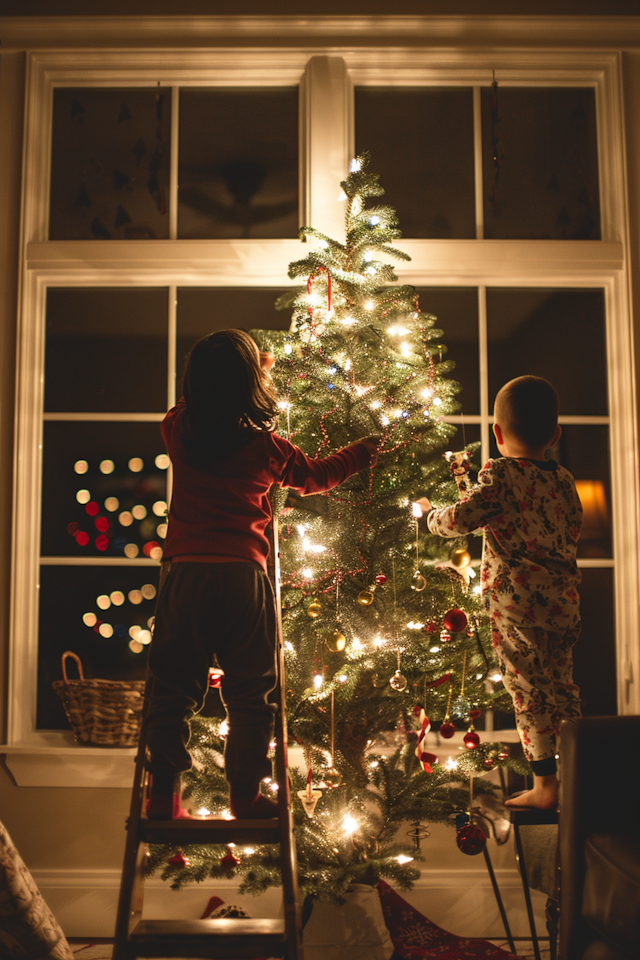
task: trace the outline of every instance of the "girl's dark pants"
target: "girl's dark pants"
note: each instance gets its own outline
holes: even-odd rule
[[[275,706],[266,700],[276,684],[275,642],[275,606],[270,582],[265,572],[253,562],[206,563],[165,561],[157,604],[154,634],[149,661],[154,684],[148,715],[147,738],[150,772],[160,776],[176,774],[191,768],[191,757],[187,748],[189,737],[188,720],[202,708],[207,690],[208,672],[215,656],[224,674],[220,695],[227,710],[229,729],[225,746],[226,778],[237,796],[253,797],[257,793],[260,781],[271,774],[271,763],[267,756],[272,735]]]

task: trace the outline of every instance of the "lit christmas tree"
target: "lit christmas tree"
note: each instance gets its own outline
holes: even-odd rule
[[[291,279],[302,278],[305,285],[280,297],[279,307],[294,311],[289,333],[255,332],[262,349],[276,354],[272,372],[281,400],[280,431],[311,456],[325,456],[364,436],[380,436],[378,464],[325,495],[302,498],[278,492],[289,739],[303,747],[304,766],[291,769],[301,890],[333,902],[354,882],[375,883],[381,876],[404,888],[416,878],[421,821],[452,821],[469,807],[468,775],[481,774],[508,760],[499,745],[480,738],[473,727],[484,709],[503,694],[502,686],[487,679],[496,673],[466,541],[432,538],[412,504],[424,494],[441,505],[459,496],[451,466],[468,464],[467,454],[442,457],[455,430],[444,418],[457,411],[457,391],[433,315],[421,313],[414,288],[398,284],[390,258],[410,259],[390,245],[401,236],[392,207],[370,203],[384,193],[364,156],[355,159],[344,183],[346,241],[340,242],[307,227],[300,234],[312,250],[288,269]],[[195,845],[179,853],[172,847],[153,847],[149,866],[176,885],[241,872],[242,890],[257,893],[279,882],[276,852],[268,846],[246,851]],[[218,815],[228,806],[222,756],[224,728],[220,718],[197,718],[192,724],[193,770],[184,776],[184,795],[196,813]],[[458,730],[466,739],[457,760],[441,764],[428,733],[428,717],[444,743]],[[413,824],[413,844],[405,838],[407,824]],[[493,789],[486,781],[478,782],[477,792]]]

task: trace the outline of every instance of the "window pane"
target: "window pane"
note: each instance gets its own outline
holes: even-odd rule
[[[447,360],[454,360],[456,366],[451,376],[460,383],[462,389],[457,398],[461,405],[463,414],[480,414],[479,357],[478,318],[478,294],[476,288],[449,288],[421,287],[416,289],[420,299],[420,307],[423,312],[437,316],[437,327],[443,330],[442,342],[446,348],[445,356]]]
[[[167,409],[167,354],[168,294],[166,289],[146,288],[93,288],[50,288],[47,293],[45,381],[45,412],[160,412]]]
[[[383,201],[396,207],[403,235],[408,238],[475,238],[474,152],[473,143],[473,101],[471,88],[382,88],[363,86],[355,90],[356,152],[370,151],[372,171],[380,175],[385,194]]]
[[[180,95],[179,200],[179,237],[184,238],[273,238],[297,237],[298,230],[298,88],[237,89],[182,89]]]
[[[580,688],[583,714],[587,716],[598,716],[615,715],[617,711],[615,637],[614,620],[613,569],[582,569],[582,582],[579,589],[581,601],[582,632],[574,650],[574,679]]]
[[[561,415],[608,415],[604,298],[602,290],[512,289],[487,289],[489,360],[489,395],[491,404],[501,386],[512,378],[528,374],[540,376],[550,380],[558,391]]]
[[[548,451],[548,458],[556,460],[573,475],[583,507],[583,525],[577,552],[579,558],[612,558],[611,499],[611,492],[609,462],[609,427],[602,425],[566,425],[562,426],[562,435],[557,445]],[[500,456],[491,432],[491,457]]]
[[[52,682],[62,679],[61,655],[69,649],[80,657],[86,678],[125,680],[144,680],[146,673],[146,654],[150,634],[135,630],[149,631],[148,621],[154,614],[160,567],[124,567],[86,566],[66,567],[44,566],[40,568],[39,659],[37,725],[38,729],[70,729],[59,696],[52,690]],[[76,664],[68,658],[67,671],[69,679],[78,677]],[[133,633],[143,641],[129,645],[134,638],[130,632],[133,626]]]
[[[206,288],[179,288],[178,294],[177,379],[181,378],[187,354],[196,341],[209,333],[219,330],[237,328],[248,330],[257,329],[287,330],[291,321],[291,311],[276,311],[275,303],[281,291],[275,288],[240,288],[210,287]]]
[[[49,238],[53,240],[120,239],[162,239],[168,237],[168,207],[171,93],[167,88],[139,89],[59,88],[54,91],[50,214]]]
[[[600,239],[600,222],[595,91],[588,88],[519,88],[498,86],[497,109],[492,109],[494,93],[490,87],[481,91],[482,106],[483,182],[485,237],[489,239]]]
[[[164,541],[167,460],[159,423],[49,422],[44,423],[43,475],[42,554],[46,556],[126,556],[130,558],[148,556],[157,558]]]

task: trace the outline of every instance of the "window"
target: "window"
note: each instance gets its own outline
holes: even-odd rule
[[[170,70],[161,58],[122,51],[107,65],[86,66],[80,53],[40,54],[31,57],[24,225],[26,247],[20,337],[19,402],[10,752],[73,749],[48,690],[60,649],[77,644],[91,661],[92,672],[106,676],[138,675],[145,653],[130,646],[137,628],[146,629],[162,540],[162,504],[168,499],[158,423],[174,399],[185,353],[197,338],[214,327],[287,327],[289,318],[272,310],[290,262],[300,256],[297,227],[308,222],[337,236],[343,219],[336,186],[356,146],[370,149],[389,201],[397,207],[411,263],[401,266],[401,279],[418,287],[422,308],[439,316],[446,348],[463,386],[456,444],[480,440],[482,459],[490,456],[492,399],[500,383],[530,367],[556,382],[561,392],[563,436],[556,456],[574,472],[593,508],[581,555],[588,652],[607,639],[606,656],[618,666],[617,700],[621,710],[640,709],[637,689],[622,679],[638,637],[636,506],[627,475],[634,442],[631,357],[625,272],[625,204],[612,185],[621,182],[621,133],[612,104],[619,101],[615,56],[548,54],[542,66],[513,68],[499,85],[496,113],[492,70],[500,77],[500,57],[466,56],[464,70],[420,52],[408,69],[401,51],[379,50],[373,61],[353,50],[340,57],[291,48],[283,58],[277,50],[234,51],[233,61],[213,51],[204,67],[197,52],[184,50]],[[588,692],[591,702],[613,706],[614,686]],[[51,129],[51,153],[40,148]],[[499,140],[501,165],[493,166]]]

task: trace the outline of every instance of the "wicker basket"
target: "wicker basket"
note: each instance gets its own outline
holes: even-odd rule
[[[117,681],[94,679],[85,679],[80,659],[74,652],[68,651],[62,655],[62,672],[64,680],[53,682],[53,688],[60,697],[77,741],[86,744],[126,747],[137,746],[141,725],[145,681]],[[76,661],[79,672],[79,680],[67,679],[66,660],[69,656]]]

